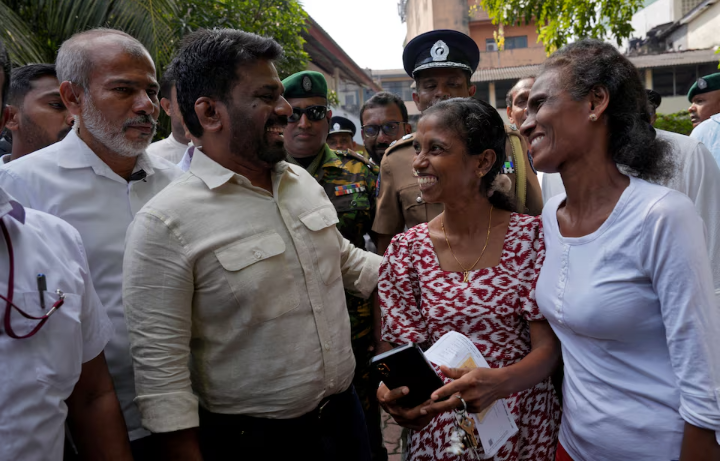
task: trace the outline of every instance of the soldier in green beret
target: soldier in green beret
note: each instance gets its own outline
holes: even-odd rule
[[[364,236],[371,233],[375,209],[375,193],[378,167],[373,162],[350,150],[332,151],[326,143],[329,131],[332,114],[327,105],[327,84],[323,74],[313,71],[302,71],[283,80],[285,99],[291,104],[292,112],[284,132],[284,143],[289,162],[302,166],[318,181],[337,210],[339,221],[337,226],[343,236],[357,247],[366,248]],[[356,361],[356,370],[353,382],[364,408],[374,460],[387,460],[387,452],[384,447],[380,427],[380,413],[375,393],[377,386],[370,386],[369,365],[375,345],[373,330],[373,299],[363,299],[346,292],[346,300],[351,324],[352,346]]]
[[[694,127],[716,114],[720,113],[720,72],[699,78],[690,89],[688,93],[688,99],[691,103],[689,109],[691,120]]]

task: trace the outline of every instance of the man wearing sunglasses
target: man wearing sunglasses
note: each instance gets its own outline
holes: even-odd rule
[[[339,222],[337,226],[342,235],[358,248],[365,248],[365,235],[371,232],[375,209],[376,164],[351,151],[332,151],[326,143],[332,113],[327,107],[327,82],[322,74],[314,71],[302,71],[283,80],[285,98],[292,107],[292,114],[285,129],[285,146],[290,162],[304,167],[322,186],[338,214]],[[346,292],[346,300],[351,326],[352,347],[356,362],[356,369],[353,382],[364,408],[374,459],[387,459],[387,453],[384,448],[380,428],[379,408],[375,395],[376,386],[370,386],[369,363],[375,344],[373,336],[373,299],[364,299]]]
[[[380,92],[371,97],[363,106],[360,111],[361,129],[365,147],[371,159],[379,165],[385,152],[394,142],[411,133],[412,129],[408,121],[408,111],[403,101],[397,96],[388,92]]]

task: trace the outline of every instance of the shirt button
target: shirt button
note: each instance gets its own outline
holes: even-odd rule
[[[324,344],[324,348],[327,350],[330,350],[330,346],[331,346],[329,342],[328,342]]]
[[[258,259],[262,258],[262,253],[258,250],[257,249],[254,253],[255,258]]]

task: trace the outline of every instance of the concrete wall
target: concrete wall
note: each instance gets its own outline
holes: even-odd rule
[[[416,36],[423,33],[434,29],[433,6],[433,0],[409,0],[407,6],[407,27],[406,44]]]
[[[633,28],[633,37],[642,38],[646,36],[647,31],[656,26],[676,20],[674,15],[675,7],[675,3],[680,3],[680,0],[659,0],[639,11],[632,17],[631,24]]]
[[[468,12],[469,12],[467,0],[433,0],[433,23],[434,29],[450,29],[469,34],[469,27],[468,29],[469,17]]]
[[[489,68],[508,67],[529,65],[542,63],[546,57],[543,45],[537,43],[538,35],[534,25],[510,26],[504,27],[504,35],[507,37],[522,36],[527,36],[528,48],[513,49],[496,52],[486,52],[486,39],[493,39],[493,33],[498,28],[489,22],[474,22],[470,24],[470,35],[477,44],[481,51],[479,68]]]
[[[694,20],[688,26],[688,35],[687,44],[690,49],[697,49],[709,48],[720,45],[720,2],[716,2],[703,12]]]

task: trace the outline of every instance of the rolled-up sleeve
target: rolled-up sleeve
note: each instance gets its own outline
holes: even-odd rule
[[[379,255],[364,250],[356,247],[346,239],[342,237],[341,233],[337,231],[338,238],[341,246],[341,271],[345,289],[364,298],[368,298],[376,288],[378,283],[379,270],[382,259]]]
[[[192,321],[193,273],[183,244],[159,213],[146,210],[137,214],[128,231],[123,269],[123,298],[135,374],[137,396],[135,400],[141,413],[143,426],[155,434],[197,427],[199,423],[197,398],[192,391],[189,366]]]
[[[671,192],[653,207],[645,224],[652,225],[652,229],[647,229],[642,233],[651,236],[649,249],[644,252],[646,270],[651,277],[655,291],[659,297],[671,363],[676,376],[680,395],[680,414],[685,421],[698,427],[716,431],[720,431],[720,408],[718,396],[720,385],[720,344],[717,339],[720,332],[720,316],[714,301],[714,291],[705,243],[703,223],[694,210],[692,202],[682,194]]]

